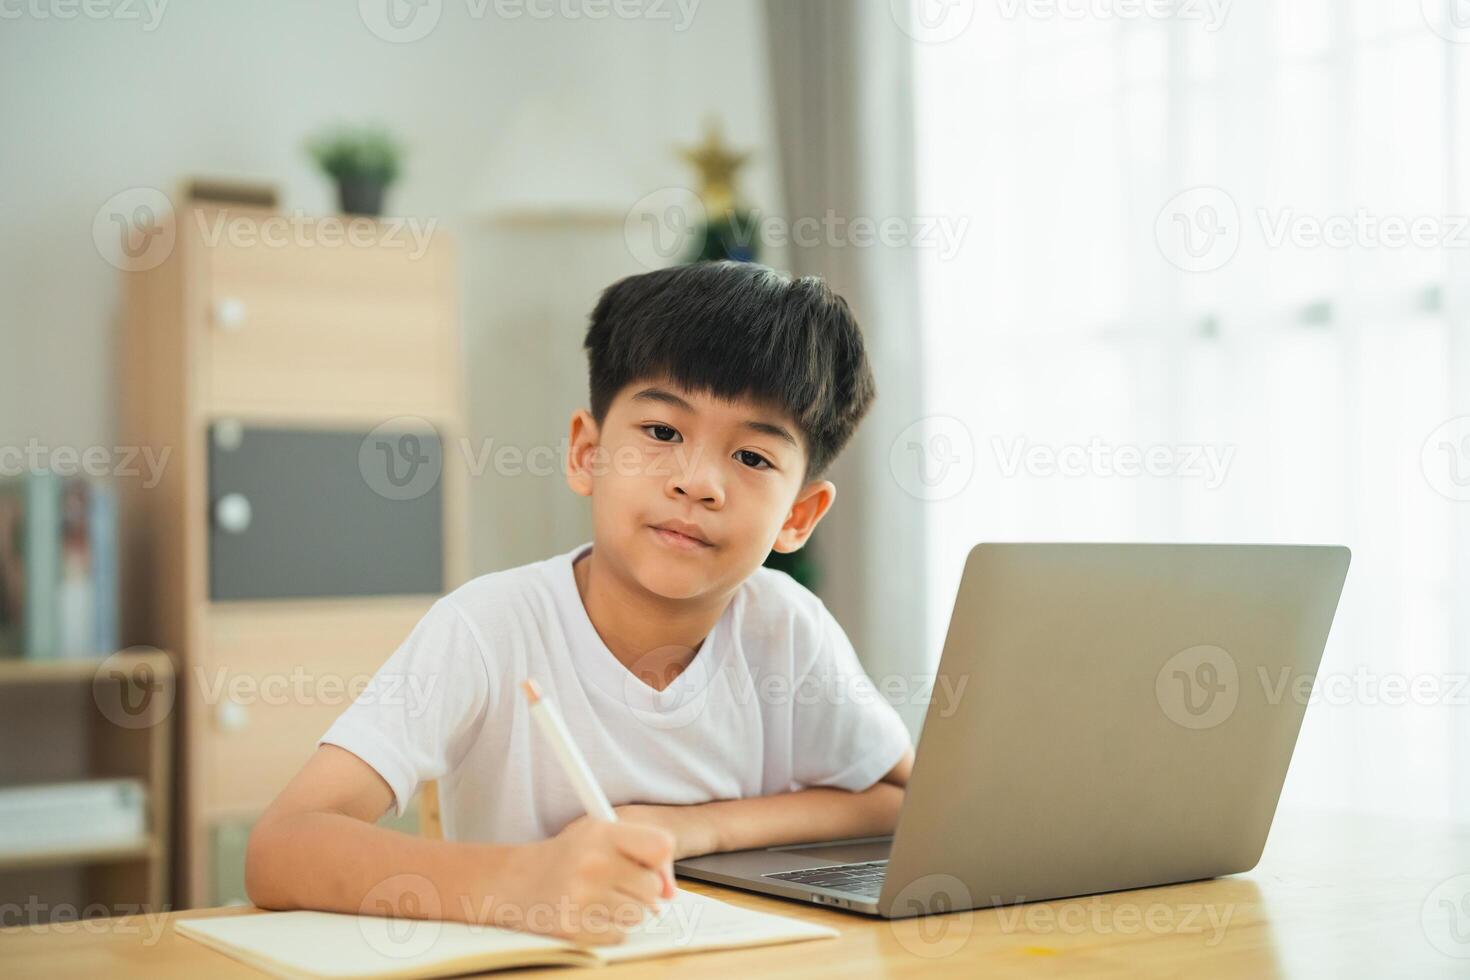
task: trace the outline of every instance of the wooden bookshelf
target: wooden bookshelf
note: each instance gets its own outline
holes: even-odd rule
[[[216,226],[252,233],[280,217],[262,208],[193,204],[176,213],[174,246],[161,265],[124,276],[124,313],[120,343],[120,440],[170,458],[156,486],[121,485],[119,506],[122,637],[170,649],[178,657],[179,749],[174,828],[174,904],[184,909],[241,899],[244,836],[252,822],[315,749],[315,741],[349,702],[323,696],[235,700],[219,682],[265,685],[304,671],[325,680],[371,676],[441,594],[462,582],[467,562],[466,468],[452,464],[465,431],[458,273],[454,242],[436,230],[420,254],[386,238],[343,248],[316,241],[309,221],[301,239],[267,245],[267,235],[209,235]],[[286,491],[251,492],[255,523],[227,531],[215,510],[215,471],[265,439],[323,432],[363,436],[383,425],[405,417],[432,426],[445,450],[441,492],[441,582],[432,589],[240,596],[216,595],[211,581],[227,560],[222,542],[243,543],[265,526],[261,516],[301,510]],[[250,566],[255,581],[294,569],[290,559],[279,553]],[[319,452],[285,471],[290,477],[323,457]],[[248,473],[274,473],[270,465],[251,464]],[[223,429],[244,434],[244,442],[218,435]],[[347,476],[365,487],[355,462]]]
[[[86,657],[82,658],[63,658],[51,660],[29,660],[22,658],[0,658],[0,685],[15,685],[87,680],[92,679],[104,663],[103,658]],[[162,651],[127,653],[127,663],[132,664],[147,664],[160,672],[173,673],[172,660]]]
[[[48,692],[71,704],[84,703],[87,729],[82,745],[86,759],[80,772],[70,768],[52,778],[44,769],[30,768],[22,784],[83,779],[138,779],[146,792],[146,833],[135,839],[0,853],[0,897],[33,872],[69,868],[80,873],[84,882],[78,905],[99,903],[123,909],[144,908],[161,912],[169,906],[175,671],[172,656],[160,650],[125,651],[108,658],[92,657],[36,661],[21,659],[0,659],[0,697],[46,702]],[[9,745],[28,746],[42,756],[42,747],[55,737],[32,717],[23,732],[5,731],[2,736]],[[76,717],[68,713],[56,719],[57,726],[69,723]],[[90,698],[81,693],[90,686]]]

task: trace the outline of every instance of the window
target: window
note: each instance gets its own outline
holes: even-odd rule
[[[1011,2],[976,6],[974,22],[958,39],[915,47],[920,212],[968,219],[965,241],[955,256],[920,255],[928,406],[967,442],[971,477],[929,504],[933,631],[942,637],[965,554],[976,540],[1153,540],[1348,543],[1355,557],[1282,804],[1469,816],[1470,677],[1470,420],[1470,340],[1465,325],[1470,115],[1470,48],[1446,42],[1413,4],[1300,0],[1268,7],[1180,3],[1169,17],[1113,18],[1104,4]],[[1155,451],[1153,472],[1120,476],[1130,448]]]

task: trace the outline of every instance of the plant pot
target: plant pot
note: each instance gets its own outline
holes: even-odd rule
[[[386,184],[381,178],[354,176],[341,178],[338,182],[339,205],[344,214],[375,216],[381,215]]]

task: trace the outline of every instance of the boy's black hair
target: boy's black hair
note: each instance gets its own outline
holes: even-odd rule
[[[605,289],[593,311],[584,344],[588,354],[591,412],[600,427],[615,396],[629,383],[665,377],[682,388],[728,401],[747,397],[779,407],[797,423],[808,455],[804,481],[820,476],[843,449],[877,394],[860,329],[846,302],[817,277],[794,278],[759,264],[724,261],[679,266],[624,278]]]

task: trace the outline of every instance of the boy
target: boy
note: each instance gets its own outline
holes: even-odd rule
[[[702,853],[893,832],[912,760],[910,740],[894,709],[878,696],[839,625],[816,597],[785,574],[761,566],[768,553],[799,550],[834,500],[835,486],[821,477],[870,407],[875,390],[859,329],[846,303],[817,278],[793,279],[758,265],[723,262],[674,268],[622,279],[602,293],[586,334],[592,407],[571,417],[566,481],[592,504],[593,542],[540,562],[478,577],[438,601],[320,741],[317,751],[254,826],[247,855],[247,890],[255,905],[452,919],[527,929],[586,943],[614,943],[660,899],[672,897],[671,861]],[[588,818],[521,698],[520,683],[529,676],[554,700],[620,819],[616,824]],[[400,814],[424,781],[438,780],[445,840],[412,837],[374,825],[391,806]]]

